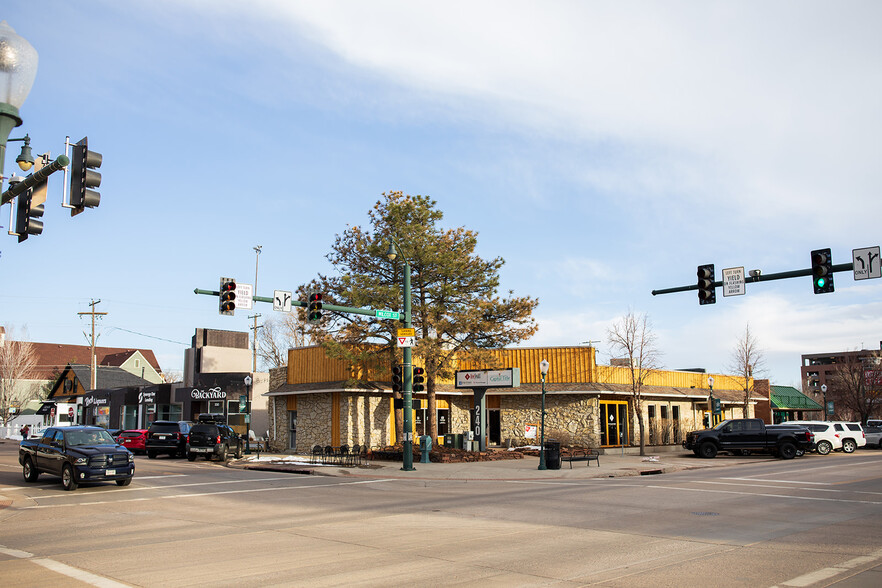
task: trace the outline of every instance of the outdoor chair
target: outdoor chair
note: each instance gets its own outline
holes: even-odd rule
[[[336,456],[333,446],[327,445],[324,449],[324,463],[334,463]]]
[[[349,445],[345,444],[340,446],[337,454],[340,465],[348,465],[350,457],[350,450]]]
[[[350,452],[349,459],[351,465],[356,466],[360,466],[360,458],[361,446],[357,444],[352,447]]]
[[[319,445],[315,445],[312,450],[311,463],[316,464],[323,462],[323,448]]]

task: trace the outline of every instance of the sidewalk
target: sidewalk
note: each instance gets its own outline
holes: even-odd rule
[[[571,470],[569,462],[564,461],[560,469],[538,470],[538,458],[528,456],[523,459],[457,463],[425,463],[414,462],[414,471],[402,471],[402,462],[382,461],[370,461],[363,467],[343,467],[336,465],[311,464],[308,457],[261,453],[260,458],[253,455],[228,463],[230,467],[330,476],[355,477],[452,480],[521,480],[606,478],[661,474],[690,469],[699,469],[749,463],[759,460],[768,461],[770,456],[756,456],[738,457],[721,455],[713,459],[702,459],[684,451],[644,457],[633,455],[601,455],[599,462],[574,462]]]

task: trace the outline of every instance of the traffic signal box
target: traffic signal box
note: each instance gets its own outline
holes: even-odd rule
[[[31,235],[38,235],[42,233],[43,229],[43,222],[37,219],[43,216],[45,209],[45,197],[46,183],[45,182],[20,194],[17,199],[16,233],[18,233],[18,242],[24,241]],[[39,199],[42,193],[42,200]]]
[[[424,384],[425,380],[424,375],[424,368],[420,367],[413,367],[413,384],[412,388],[413,392],[420,392],[424,391]]]
[[[715,288],[714,283],[715,279],[714,264],[707,264],[698,266],[697,271],[698,283],[698,296],[700,305],[710,304],[714,304],[716,300]]]
[[[400,365],[394,365],[392,369],[392,388],[393,392],[400,393],[403,391],[403,367]]]
[[[87,208],[98,207],[100,202],[100,193],[91,189],[100,187],[102,179],[101,174],[96,169],[101,167],[103,156],[99,153],[88,150],[88,140],[86,136],[72,147],[71,164],[70,196],[71,216],[81,213]]]
[[[322,293],[314,293],[310,295],[308,302],[308,320],[315,323],[321,319],[322,301]]]
[[[219,307],[219,313],[223,315],[233,316],[236,306],[235,302],[236,296],[235,292],[237,287],[236,283],[234,279],[226,278],[221,277],[220,280]]]
[[[814,294],[828,293],[834,291],[834,284],[832,266],[832,257],[830,248],[815,250],[811,252],[813,283]]]

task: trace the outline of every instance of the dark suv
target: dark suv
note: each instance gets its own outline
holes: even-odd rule
[[[204,455],[207,460],[217,457],[220,461],[226,461],[232,453],[237,458],[242,458],[243,448],[243,441],[233,430],[230,426],[222,422],[203,421],[202,417],[199,422],[190,428],[187,457],[189,461],[194,461],[198,455]]]
[[[147,455],[151,459],[162,453],[166,453],[173,457],[177,456],[184,457],[187,453],[187,439],[192,423],[188,421],[155,421],[149,426],[145,447]]]

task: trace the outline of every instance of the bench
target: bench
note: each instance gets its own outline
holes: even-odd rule
[[[562,455],[560,459],[568,461],[572,470],[572,461],[586,461],[588,466],[590,466],[590,461],[596,461],[599,468],[599,455],[596,451],[589,449],[573,449],[566,455]]]

